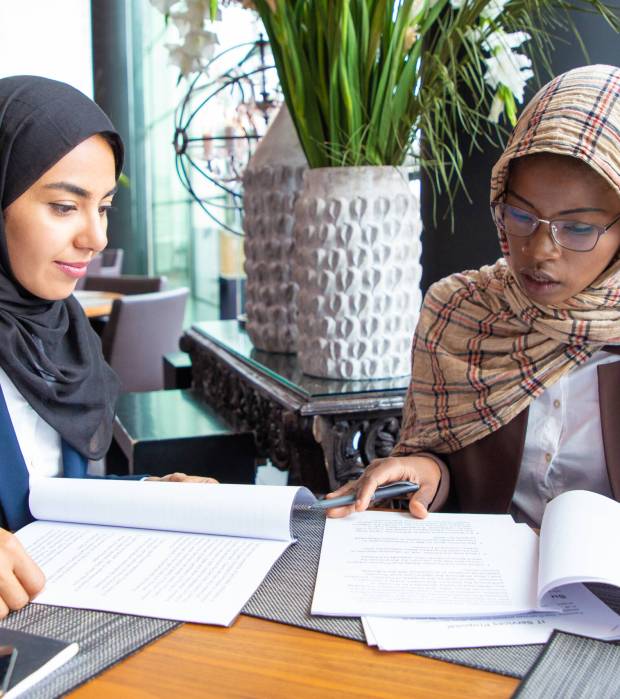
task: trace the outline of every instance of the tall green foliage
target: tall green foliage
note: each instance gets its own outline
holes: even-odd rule
[[[601,13],[616,30],[620,25],[619,14],[598,0],[337,0],[254,0],[270,41],[285,98],[310,166],[402,165],[417,132],[423,132],[425,148],[420,164],[430,170],[440,189],[460,174],[463,145],[456,136],[460,129],[468,134],[474,144],[498,128],[487,119],[495,93],[484,78],[489,51],[481,39],[474,40],[481,16],[494,1],[501,10],[501,15],[486,22],[489,32],[498,21],[506,32],[525,31],[532,37],[523,48],[539,65],[546,66],[552,34],[562,27],[571,27],[570,9]],[[502,87],[507,116],[514,119],[516,108],[510,91]]]

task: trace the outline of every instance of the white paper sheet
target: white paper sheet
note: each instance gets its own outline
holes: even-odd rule
[[[46,574],[46,585],[36,602],[55,605],[104,610],[179,620],[229,625],[281,554],[291,544],[290,521],[292,505],[312,502],[316,498],[305,488],[278,486],[217,485],[139,481],[46,478],[31,480],[30,509],[38,521],[16,532],[26,549]]]
[[[546,643],[554,629],[605,640],[620,639],[620,617],[582,585],[572,585],[566,588],[559,588],[554,593],[561,607],[562,613],[538,613],[514,616],[467,619],[398,619],[383,617],[364,617],[362,621],[369,645],[376,645],[382,650],[394,651],[405,650],[421,650],[533,644]]]
[[[432,514],[423,520],[414,519],[407,513],[364,512],[342,519],[327,519],[312,607],[312,614],[355,616],[435,617],[484,616],[529,612],[537,608],[536,591],[538,539],[528,528],[516,526],[508,515],[478,515]]]
[[[102,610],[185,621],[229,625],[264,578],[271,567],[291,542],[220,536],[50,522],[35,522],[17,532],[19,539],[46,575],[46,587],[34,602],[45,604]]]
[[[361,621],[363,629],[366,639],[367,645],[372,646],[377,646],[377,642],[371,625],[370,620],[375,619],[386,619],[383,617],[361,617]],[[399,621],[397,618],[392,621]]]
[[[30,508],[34,517],[40,520],[109,525],[184,532],[215,534],[290,541],[290,518],[293,505],[312,502],[316,499],[307,489],[293,486],[264,486],[229,484],[209,485],[205,484],[150,481],[39,478],[30,480]]]

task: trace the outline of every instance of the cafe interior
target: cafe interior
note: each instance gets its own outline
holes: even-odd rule
[[[534,36],[502,54],[482,42],[477,64],[469,47],[442,58],[459,97],[445,91],[434,96],[447,122],[428,138],[433,121],[424,117],[420,86],[438,65],[422,53],[458,20],[472,32],[494,32],[514,5],[537,3],[424,0],[259,0],[255,2],[188,0],[23,0],[0,4],[0,75],[39,75],[70,84],[95,101],[110,118],[125,143],[125,161],[108,221],[108,246],[93,258],[73,293],[100,339],[104,359],[120,378],[111,445],[104,458],[89,462],[89,475],[110,483],[179,473],[242,486],[303,487],[318,499],[360,477],[374,460],[388,458],[399,441],[411,367],[411,344],[423,296],[433,283],[456,272],[493,264],[501,254],[488,204],[490,174],[511,132],[511,120],[551,77],[580,66],[618,63],[620,38],[595,2],[536,27],[515,11],[504,31],[528,31]],[[387,652],[369,644],[373,629],[354,616],[311,616],[310,604],[322,538],[303,521],[283,557],[232,623],[191,623],[191,617],[89,606],[70,610],[52,604],[47,622],[7,626],[68,640],[79,635],[79,655],[23,696],[190,697],[495,697],[524,696],[615,696],[591,690],[578,694],[526,682],[547,652],[558,654],[540,670],[559,682],[591,651],[536,645],[411,647],[411,652]],[[384,88],[386,102],[360,117],[354,103],[364,87],[346,72],[361,61],[381,5],[392,9],[383,32],[403,31],[398,50],[410,57],[397,69],[412,75],[402,119],[408,126],[383,150],[365,141],[400,99],[399,84]],[[492,78],[466,81],[487,57],[518,78],[513,92],[501,92]],[[304,34],[310,32],[302,63],[291,60],[285,49]],[[176,581],[170,572],[170,590],[202,587],[202,578]],[[348,53],[339,51],[345,35],[339,21],[360,39]],[[517,67],[500,62],[520,51],[524,62]],[[391,515],[408,504],[397,500],[384,502]],[[398,571],[399,559],[393,549],[387,567]],[[314,137],[316,123],[335,139]],[[245,495],[239,495],[238,518],[245,517]],[[297,561],[292,553],[305,542],[308,550]],[[341,92],[327,107],[329,89]],[[468,5],[481,6],[466,21]]]

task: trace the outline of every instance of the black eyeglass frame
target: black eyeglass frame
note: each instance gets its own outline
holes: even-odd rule
[[[490,204],[492,218],[496,226],[507,235],[517,238],[529,238],[537,231],[541,223],[547,223],[549,227],[553,241],[559,246],[565,249],[575,252],[589,252],[595,248],[601,236],[614,225],[620,221],[620,213],[607,225],[603,226],[574,219],[553,219],[549,220],[541,218],[531,212],[500,200],[496,200]],[[569,247],[563,244],[556,238],[557,226],[558,223],[572,223],[590,226],[596,230],[597,235],[591,247],[587,248],[575,248]],[[509,206],[516,210],[528,215],[536,219],[536,224],[529,234],[521,235],[509,233],[505,225],[501,220],[500,216],[496,213],[496,208],[501,207]]]

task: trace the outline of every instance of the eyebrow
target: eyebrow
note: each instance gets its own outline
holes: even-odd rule
[[[594,207],[583,207],[579,208],[576,208],[559,211],[557,215],[575,214],[579,213],[598,212],[603,212],[603,213],[607,210],[605,209]],[[505,192],[512,195],[529,206],[533,209],[536,209],[537,207],[526,199],[517,193],[510,189]]]
[[[92,198],[92,193],[85,189],[77,185],[67,182],[63,182],[61,181],[44,185],[44,189],[55,189],[68,192],[85,199]],[[118,191],[118,187],[116,184],[111,190],[104,195],[104,198],[114,195]]]

